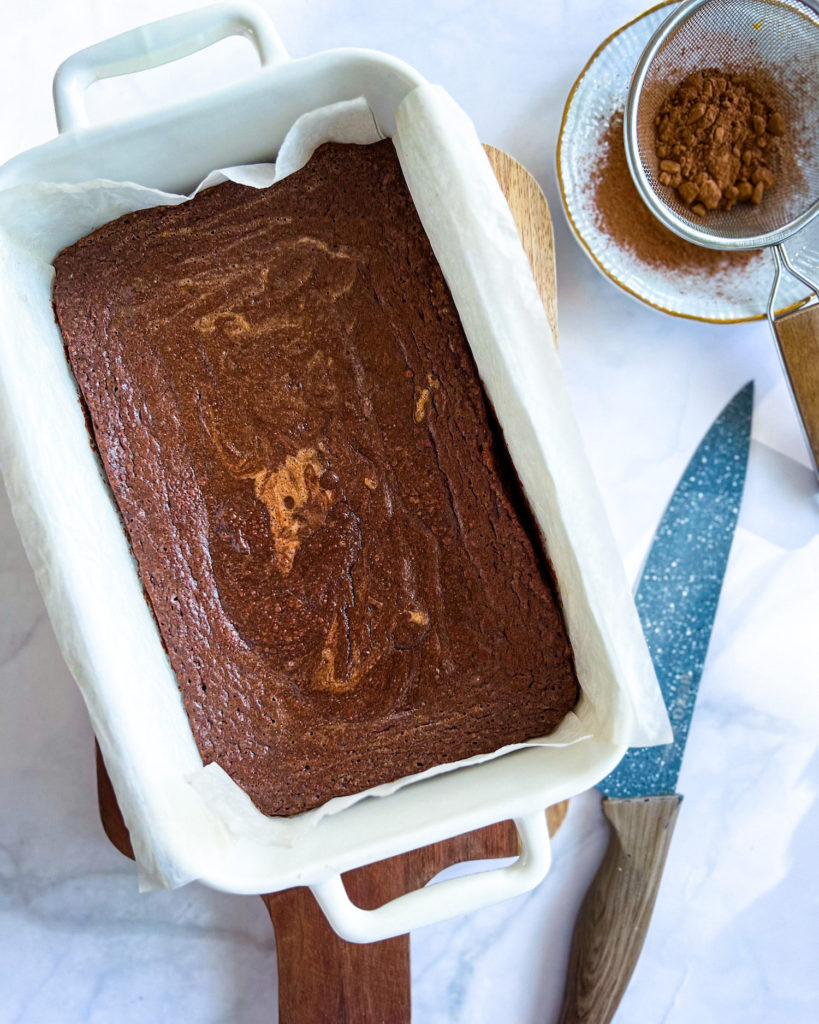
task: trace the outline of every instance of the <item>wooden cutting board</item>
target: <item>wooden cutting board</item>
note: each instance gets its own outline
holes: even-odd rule
[[[308,888],[296,888],[263,896],[275,930],[279,979],[279,1024],[409,1024],[411,1011],[409,935],[367,945],[350,944],[334,935]],[[346,873],[344,881],[352,902],[368,910],[424,885],[448,865],[462,861],[508,857],[519,854],[517,833],[512,822],[503,822]],[[538,184],[519,163],[502,151],[486,146],[490,162],[509,203],[554,333],[557,340],[556,291],[553,233],[548,205]],[[97,775],[100,816],[108,838],[123,854],[133,857],[130,840],[101,757],[97,747]],[[566,814],[568,801],[546,810],[550,833],[555,834]]]

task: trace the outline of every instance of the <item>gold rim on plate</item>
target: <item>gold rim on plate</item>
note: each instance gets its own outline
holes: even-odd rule
[[[670,309],[646,297],[622,281],[600,261],[578,226],[570,210],[562,170],[562,151],[565,127],[574,97],[582,81],[595,61],[614,39],[640,21],[661,9],[679,4],[680,0],[663,0],[620,26],[601,42],[587,61],[571,88],[563,110],[559,131],[556,155],[558,187],[564,212],[575,236],[591,260],[604,275],[621,289],[644,304],[659,311],[678,318],[708,323],[723,324],[738,324],[766,320],[765,312],[739,317],[709,317]],[[810,295],[774,313],[778,316],[800,308],[810,299]]]

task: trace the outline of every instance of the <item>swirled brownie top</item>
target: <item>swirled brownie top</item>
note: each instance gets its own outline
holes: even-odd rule
[[[225,182],[176,207],[161,207],[125,215],[64,250],[55,261],[54,306],[95,442],[125,526],[202,758],[219,763],[266,814],[289,815],[386,781],[550,732],[575,704],[579,688],[553,577],[476,370],[455,306],[409,195],[390,140],[367,146],[325,144],[302,170],[265,190]]]

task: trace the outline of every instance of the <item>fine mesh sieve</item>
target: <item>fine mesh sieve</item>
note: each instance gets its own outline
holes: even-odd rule
[[[819,75],[819,13],[813,3],[800,0],[684,0],[653,35],[634,72],[627,101],[624,128],[626,154],[634,182],[648,207],[669,229],[689,241],[712,249],[733,250],[771,247],[776,269],[768,304],[768,314],[815,466],[819,467],[819,317],[814,303],[798,315],[775,317],[776,292],[784,269],[819,295],[819,286],[792,264],[782,244],[819,214],[819,101],[816,94]],[[763,90],[784,118],[786,129],[776,171],[777,180],[758,205],[742,201],[729,210],[712,210],[700,218],[681,200],[676,190],[659,182],[654,119],[664,101],[690,73],[707,68],[743,76]]]

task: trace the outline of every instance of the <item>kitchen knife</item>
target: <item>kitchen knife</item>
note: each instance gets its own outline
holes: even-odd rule
[[[672,725],[673,742],[668,745],[630,748],[616,769],[601,782],[602,810],[610,825],[609,848],[582,905],[574,930],[560,1024],[608,1024],[614,1015],[634,969],[644,941],[682,797],[675,790],[740,505],[746,471],[753,403],[753,385],[750,381],[724,408],[698,447],[679,482],[657,530],[634,598]]]

